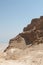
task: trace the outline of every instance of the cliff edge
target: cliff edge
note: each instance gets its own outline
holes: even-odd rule
[[[11,39],[10,39],[8,47],[3,51],[5,52],[10,49],[13,48],[17,48],[24,49],[29,45],[31,45],[43,43],[43,16],[39,17],[41,18],[36,18],[31,20],[31,23],[26,26],[28,27],[24,27],[23,32],[17,35],[15,38]]]

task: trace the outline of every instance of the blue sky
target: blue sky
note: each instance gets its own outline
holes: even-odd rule
[[[7,43],[9,40],[10,39],[14,37],[21,32],[22,32],[23,28],[28,24],[30,23],[32,18],[35,18],[39,17],[43,15],[43,0],[0,0],[0,43]]]

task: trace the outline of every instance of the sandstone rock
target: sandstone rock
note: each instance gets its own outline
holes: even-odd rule
[[[8,50],[9,49],[14,48],[18,48],[22,49],[26,48],[26,44],[24,38],[19,35],[9,41],[9,45],[4,51],[4,52]]]
[[[27,25],[27,27],[24,27],[23,32],[19,34],[14,38],[9,41],[9,46],[4,50],[6,51],[12,48],[16,48],[25,49],[27,46],[28,45],[30,44],[33,45],[36,44],[34,43],[39,44],[39,42],[43,43],[42,39],[43,41],[43,16],[42,16],[39,18],[32,19],[31,24]]]

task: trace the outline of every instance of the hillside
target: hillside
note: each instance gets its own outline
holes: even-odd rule
[[[8,47],[3,51],[5,52],[0,53],[0,65],[43,65],[43,16],[42,16],[39,18],[32,19],[31,23],[26,26],[28,27],[24,27],[23,32],[19,33],[15,38],[11,39],[10,39]]]
[[[28,45],[31,45],[43,43],[43,16],[42,16],[39,18],[32,19],[31,23],[28,25],[26,26],[28,27],[24,27],[23,32],[19,33],[15,38],[11,39],[10,39],[8,47],[5,49],[5,52],[10,49],[12,48],[16,48],[23,49],[27,48]]]

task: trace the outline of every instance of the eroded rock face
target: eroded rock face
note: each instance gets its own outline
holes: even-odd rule
[[[9,41],[9,46],[3,51],[7,51],[9,49],[14,48],[18,48],[22,49],[26,48],[26,44],[24,38],[19,35],[17,35],[17,36]]]
[[[36,44],[43,43],[43,16],[42,16],[39,18],[32,19],[31,24],[27,25],[27,27],[24,27],[23,32],[19,34],[14,38],[9,41],[9,45],[6,49],[5,51],[7,51],[9,49],[14,48],[18,48],[23,49],[27,47],[27,45],[32,44],[32,45],[36,43]]]

